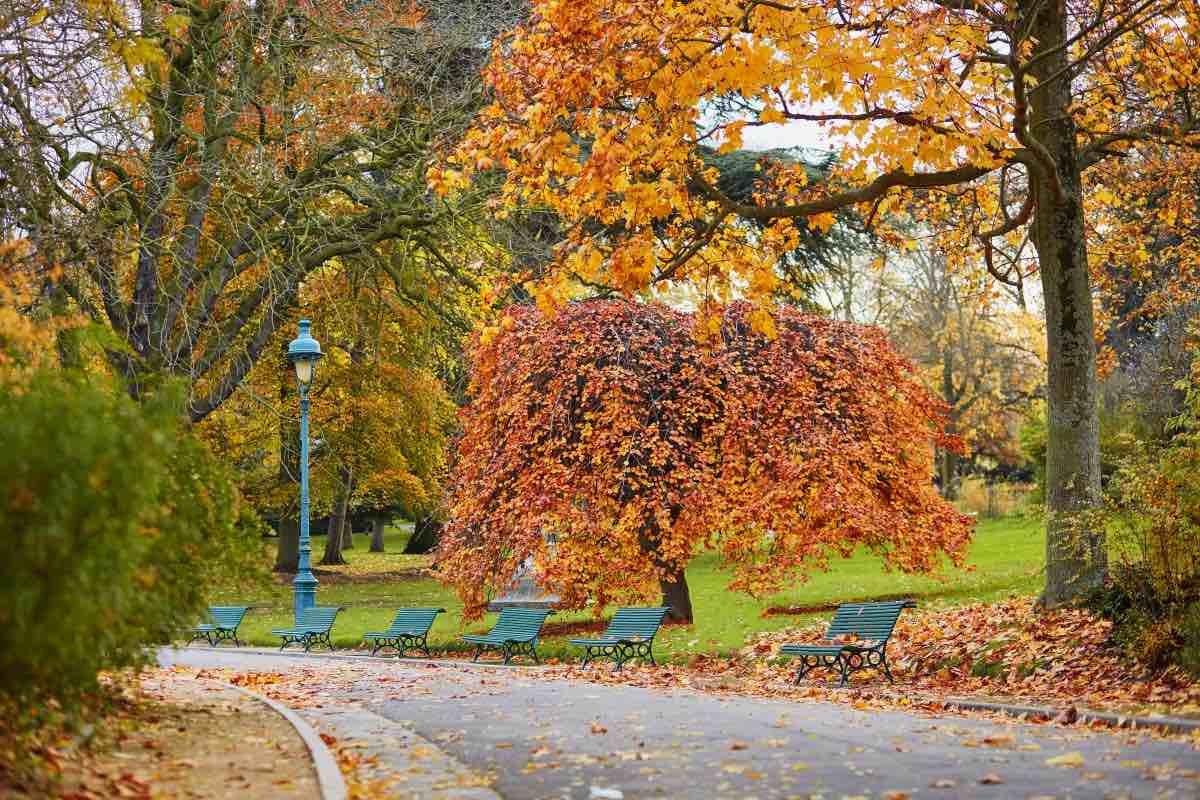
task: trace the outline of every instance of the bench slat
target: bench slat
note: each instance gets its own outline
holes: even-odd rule
[[[874,603],[848,603],[839,606],[826,632],[826,639],[834,640],[840,637],[852,635],[867,640],[860,643],[850,642],[824,645],[788,644],[780,647],[780,654],[802,658],[802,665],[795,680],[799,682],[812,668],[836,666],[841,671],[841,683],[845,685],[852,670],[880,667],[890,682],[892,677],[887,665],[885,650],[903,609],[916,606],[913,600],[897,600]]]

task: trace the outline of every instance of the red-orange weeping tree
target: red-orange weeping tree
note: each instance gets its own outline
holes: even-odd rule
[[[882,555],[888,565],[910,573],[935,571],[946,557],[960,564],[971,534],[972,523],[941,500],[930,481],[933,446],[955,446],[942,432],[944,407],[918,383],[909,363],[892,348],[880,330],[780,309],[774,339],[753,332],[746,303],[725,310],[718,338],[697,336],[694,316],[660,305],[612,299],[570,303],[550,317],[530,306],[509,309],[495,336],[475,343],[470,397],[450,484],[450,519],[436,555],[436,572],[462,596],[467,617],[477,617],[525,559],[532,556],[541,580],[560,594],[566,607],[581,608],[590,596],[598,612],[608,603],[650,599],[658,588],[676,620],[692,621],[692,607],[683,569],[701,548],[717,549],[732,575],[731,588],[754,593],[770,591],[862,546]]]

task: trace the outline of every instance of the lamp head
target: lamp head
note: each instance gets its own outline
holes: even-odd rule
[[[311,382],[315,364],[323,355],[318,341],[310,335],[311,322],[307,320],[300,320],[298,337],[290,342],[288,349],[288,359],[293,364],[299,383],[306,385]]]

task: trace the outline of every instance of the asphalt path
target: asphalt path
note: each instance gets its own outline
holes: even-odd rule
[[[300,658],[252,652],[163,649],[162,664],[291,673],[329,702],[358,705],[413,731],[474,772],[493,774],[495,791],[508,800],[551,798],[606,800],[641,798],[1040,798],[1200,798],[1200,751],[1195,743],[1143,734],[895,711],[859,710],[847,704],[718,696],[690,690],[658,690],[547,678],[524,668],[475,668],[442,662],[437,665],[367,659]]]

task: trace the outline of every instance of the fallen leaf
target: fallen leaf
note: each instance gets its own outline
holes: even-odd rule
[[[998,785],[1006,782],[1001,777],[994,773],[989,773],[979,778],[979,783],[985,785]]]
[[[608,729],[600,724],[599,722],[592,722],[590,729],[590,733],[599,735],[608,733]]]
[[[957,784],[955,780],[946,778],[941,778],[935,780],[930,784],[931,788],[945,789],[954,788]]]
[[[1078,768],[1083,766],[1084,762],[1084,758],[1082,754],[1076,751],[1072,751],[1058,756],[1046,759],[1045,763],[1049,766],[1069,768]]]

